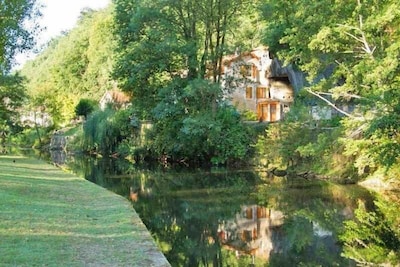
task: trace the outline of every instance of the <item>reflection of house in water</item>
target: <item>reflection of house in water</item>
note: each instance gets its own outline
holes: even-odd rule
[[[241,212],[237,214],[235,219],[225,222],[221,224],[218,231],[220,240],[225,248],[236,251],[237,254],[247,254],[268,260],[273,247],[272,236],[274,228],[280,227],[283,224],[284,216],[282,212],[255,205],[243,206]]]
[[[296,246],[292,237],[287,233],[287,229],[301,229],[298,235],[306,237],[308,243],[303,245],[304,252],[297,251],[299,257],[309,257],[315,260],[323,262],[323,252],[314,250],[316,246],[334,255],[340,255],[341,249],[333,232],[326,229],[317,222],[302,216],[285,216],[283,212],[256,205],[241,206],[241,211],[237,213],[234,219],[220,223],[218,231],[219,239],[224,248],[235,252],[237,256],[244,255],[250,255],[263,260],[268,261],[278,258],[281,263],[290,263],[290,259],[286,259],[291,255],[290,249]],[[340,216],[351,217],[346,208],[344,208]]]

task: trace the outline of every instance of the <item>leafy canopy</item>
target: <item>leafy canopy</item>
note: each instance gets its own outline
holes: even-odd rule
[[[266,0],[263,6],[264,17],[268,18],[265,39],[273,51],[287,63],[294,63],[307,74],[310,85],[306,90],[317,97],[333,104],[345,104],[353,107],[353,113],[343,112],[348,118],[342,121],[345,128],[341,141],[345,154],[352,155],[354,162],[361,169],[372,167],[371,162],[364,159],[369,158],[387,168],[397,165],[399,161],[399,125],[398,121],[399,107],[400,67],[399,63],[400,53],[400,38],[398,29],[400,25],[400,2],[392,0],[342,1],[309,1],[303,0],[291,2]]]
[[[11,68],[14,66],[16,54],[23,52],[33,47],[35,43],[34,37],[38,29],[38,25],[35,20],[40,14],[38,10],[37,0],[1,0],[0,3],[0,131],[8,131],[17,124],[17,115],[16,110],[21,106],[26,95],[22,77],[18,74],[12,75],[10,73]],[[26,27],[29,23],[30,28]]]
[[[56,126],[68,123],[75,115],[75,108],[81,98],[85,98],[98,101],[105,92],[111,89],[116,85],[110,77],[111,70],[114,63],[114,53],[115,39],[112,33],[113,21],[111,6],[103,10],[95,11],[88,9],[82,11],[77,26],[69,32],[52,40],[44,51],[33,60],[26,63],[21,71],[28,78],[27,89],[31,99],[31,105],[33,109],[43,109],[51,115]]]

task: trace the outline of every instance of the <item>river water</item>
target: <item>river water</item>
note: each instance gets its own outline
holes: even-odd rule
[[[113,159],[96,159],[85,157],[67,157],[53,154],[52,159],[77,174],[131,200],[133,206],[151,233],[159,247],[173,266],[341,266],[356,266],[356,262],[343,256],[349,254],[339,236],[347,234],[344,225],[344,221],[352,220],[361,204],[368,209],[373,209],[374,196],[367,190],[355,185],[338,185],[323,181],[310,180],[269,176],[265,171],[229,171],[225,169],[195,170],[179,169],[171,169],[160,167],[139,167],[126,161]]]

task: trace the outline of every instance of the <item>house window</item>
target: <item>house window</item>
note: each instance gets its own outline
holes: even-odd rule
[[[267,218],[267,214],[266,210],[267,211],[265,207],[259,207],[258,205],[257,210],[257,218]]]
[[[246,211],[246,219],[253,219],[253,209],[251,208],[247,208]]]
[[[268,91],[266,87],[257,87],[257,97],[258,99],[263,98],[269,98],[268,93]]]
[[[240,72],[242,76],[247,77],[252,76],[252,65],[243,65],[241,66],[240,67]]]
[[[256,78],[257,76],[257,72],[258,70],[256,66],[254,65],[252,65],[252,78]]]
[[[290,109],[288,105],[283,105],[283,112],[285,113],[289,112]]]
[[[246,87],[246,99],[251,99],[254,97],[252,96],[253,88],[252,87]]]

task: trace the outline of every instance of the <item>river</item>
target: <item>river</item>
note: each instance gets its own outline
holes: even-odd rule
[[[131,200],[133,206],[151,233],[159,247],[173,266],[344,266],[356,266],[356,261],[348,258],[353,258],[359,262],[365,258],[363,248],[345,240],[357,240],[358,229],[362,229],[363,225],[352,225],[356,214],[363,216],[360,211],[375,211],[375,195],[358,185],[339,185],[324,181],[299,178],[273,177],[262,171],[232,171],[217,168],[208,170],[171,169],[160,166],[137,166],[123,160],[111,159],[97,159],[86,157],[66,157],[61,154],[53,154],[51,159],[70,171]]]

